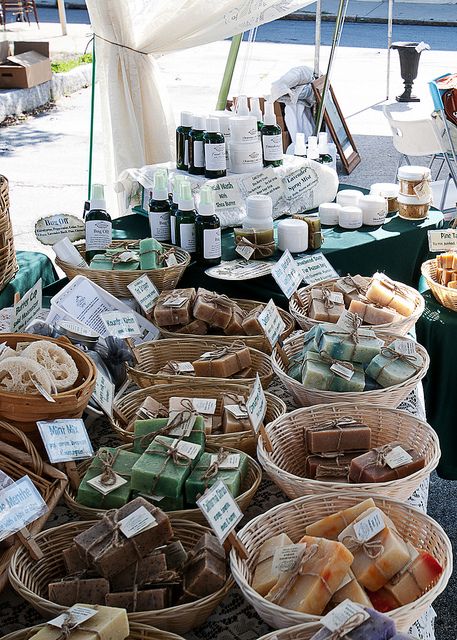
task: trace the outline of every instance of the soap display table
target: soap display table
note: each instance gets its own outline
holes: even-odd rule
[[[10,307],[13,303],[15,294],[19,293],[21,297],[41,278],[43,287],[47,286],[57,280],[58,276],[52,262],[49,257],[42,253],[36,252],[18,251],[16,255],[19,269],[15,276],[0,294],[0,308]]]

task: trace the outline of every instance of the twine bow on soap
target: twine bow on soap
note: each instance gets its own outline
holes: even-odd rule
[[[181,372],[178,361],[170,360],[162,367],[161,371],[170,375],[180,375]]]
[[[339,459],[337,456],[335,459],[338,464],[318,464],[316,472],[315,479],[329,478],[338,477],[336,478],[342,477],[347,478],[349,473],[350,465],[346,464],[340,465],[338,461]]]
[[[157,250],[155,250],[158,254],[157,258],[157,262],[160,264],[164,263],[171,255],[175,255],[176,253],[176,248],[174,247],[170,247],[170,248],[163,252],[157,252]]]
[[[332,358],[328,353],[323,350],[318,354],[324,362],[330,366],[335,365],[339,365],[354,372],[355,370],[353,363]]]
[[[227,355],[232,354],[237,354],[238,352],[246,347],[245,343],[239,340],[238,340],[228,345],[211,345],[212,351],[207,352],[203,354],[198,358],[201,360],[210,361],[219,359]]]
[[[208,304],[214,305],[213,312],[213,316],[216,311],[218,306],[227,309],[232,309],[236,303],[224,294],[218,294],[214,292],[205,292],[197,294],[197,300],[199,299],[204,302]]]
[[[225,451],[222,446],[218,451],[216,459],[210,465],[205,473],[201,478],[206,481],[214,477],[218,474],[220,466],[228,457],[231,453],[229,451]]]
[[[84,551],[86,563],[89,564],[90,559],[89,554],[91,550],[98,545],[103,544],[92,560],[95,564],[109,548],[117,548],[122,547],[124,543],[121,537],[122,533],[118,521],[118,510],[113,509],[106,512],[102,517],[100,522],[106,525],[107,529],[91,542]],[[133,548],[139,559],[142,559],[142,554],[137,545],[134,536],[128,540],[132,544]]]
[[[106,449],[100,449],[97,454],[96,458],[101,462],[103,468],[102,473],[100,479],[100,483],[105,486],[113,486],[116,482],[116,473],[112,468],[119,454],[119,450],[114,454]]]
[[[146,450],[145,454],[164,457],[164,461],[161,468],[157,471],[156,476],[149,494],[154,494],[154,491],[160,479],[161,475],[165,469],[170,459],[171,459],[176,466],[187,466],[191,460],[191,458],[182,452],[178,451],[177,446],[181,439],[177,439],[176,446],[172,446],[160,439],[159,437],[154,440],[163,447],[165,448],[165,451],[157,450]]]
[[[343,431],[345,428],[357,426],[364,426],[353,418],[349,416],[343,416],[343,417],[330,420],[308,428],[308,431],[317,432],[330,431],[336,429],[338,430],[338,441],[335,447],[335,452],[331,452],[333,454],[326,457],[338,457],[343,435]],[[349,363],[344,362],[343,365],[346,367]],[[321,454],[323,458],[327,456]]]
[[[159,418],[164,418],[168,416],[168,412],[165,407],[161,407],[156,410],[158,411],[151,411],[144,407],[139,407],[136,413],[136,418],[140,420],[149,420]]]
[[[324,305],[324,307],[328,310],[334,307],[336,305],[335,304],[331,298],[332,291],[326,287],[322,287],[321,291],[322,295],[322,301]]]
[[[370,559],[375,560],[381,556],[384,552],[384,545],[379,540],[374,540],[360,541],[355,537],[350,535],[343,538],[342,542],[351,553],[355,553],[361,549]]]
[[[384,278],[377,281],[385,288],[392,292],[392,296],[386,306],[389,306],[394,299],[396,295],[403,297],[405,299],[411,299],[411,295],[407,289],[395,282],[391,280],[386,276]]]
[[[389,346],[385,346],[381,348],[381,355],[390,360],[394,362],[394,361],[399,360],[408,364],[418,373],[421,369],[421,365],[417,363],[416,355],[401,354],[396,351]],[[380,369],[382,370],[388,365],[386,364]]]
[[[337,629],[331,632],[331,634],[326,637],[326,640],[345,640],[346,635],[361,625],[366,619],[365,613],[360,611],[352,614],[346,621],[346,622]]]
[[[274,240],[267,243],[257,244],[257,235],[254,229],[253,233],[254,237],[254,242],[250,241],[247,237],[243,236],[236,236],[236,242],[237,246],[245,246],[251,248],[256,252],[263,258],[272,256],[275,250],[275,244]]]
[[[353,276],[349,274],[346,275],[348,276],[345,276],[341,279],[343,283],[351,287],[355,290],[360,294],[364,294],[367,290],[369,288],[365,285],[358,284],[353,278]]]

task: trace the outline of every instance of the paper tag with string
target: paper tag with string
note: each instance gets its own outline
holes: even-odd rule
[[[400,339],[396,339],[390,346],[399,354],[403,355],[412,356],[416,355],[416,346],[414,340]]]
[[[389,453],[385,455],[385,462],[391,469],[395,469],[406,464],[410,463],[413,459],[411,455],[400,446],[395,446]]]
[[[62,628],[64,624],[68,623],[70,616],[71,628],[76,627],[88,620],[97,614],[97,610],[93,608],[85,607],[78,605],[74,605],[65,612],[57,617],[47,622],[47,624],[57,628]]]
[[[169,433],[170,436],[187,437],[189,436],[195,424],[197,415],[191,413],[187,419],[180,424],[173,428]],[[169,417],[167,422],[167,426],[171,424],[175,420],[178,415],[183,415],[183,412],[179,410],[173,410],[169,412]]]
[[[87,480],[87,484],[91,486],[97,491],[103,495],[107,495],[113,491],[119,488],[128,482],[128,480],[115,473],[115,483],[108,485],[104,484],[100,481],[104,474],[101,474],[89,480]]]
[[[272,566],[272,573],[275,575],[286,572],[295,570],[300,559],[302,553],[306,545],[302,544],[292,544],[276,549],[273,557]]]
[[[118,524],[121,531],[127,538],[131,538],[146,530],[157,526],[157,521],[151,513],[143,506],[141,506],[132,513],[121,520],[120,520]]]
[[[254,248],[247,245],[242,244],[238,244],[235,249],[236,253],[237,253],[242,256],[245,260],[249,260],[252,256],[255,250]]]
[[[343,363],[335,363],[330,366],[330,370],[336,374],[337,375],[347,380],[351,380],[355,372],[354,370],[348,367],[345,367]]]
[[[361,520],[353,524],[354,533],[359,542],[365,542],[371,539],[383,530],[386,526],[382,511],[376,507],[371,513]]]
[[[225,458],[219,465],[219,469],[223,470],[234,469],[238,469],[240,464],[241,459],[240,454],[232,454]],[[211,454],[211,465],[217,462],[217,458],[218,458],[217,454]]]
[[[421,181],[423,182],[419,182],[416,186],[414,186],[413,190],[417,197],[422,198],[430,197],[431,193],[429,181],[425,180]]]
[[[175,253],[171,253],[165,260],[167,266],[169,267],[178,265],[178,262]]]
[[[347,629],[346,633],[350,633],[350,631],[354,629],[370,618],[370,614],[361,606],[348,599],[338,605],[320,620],[322,625],[332,632],[337,631],[346,626],[351,619],[354,618],[354,625]]]

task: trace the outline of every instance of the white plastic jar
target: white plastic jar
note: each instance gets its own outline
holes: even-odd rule
[[[427,167],[421,166],[405,165],[398,168],[398,177],[400,189],[400,194],[406,196],[416,196],[420,198],[424,198],[430,195],[431,170]]]
[[[370,194],[373,195],[378,195],[383,197],[386,199],[388,207],[388,214],[392,214],[398,212],[398,197],[400,188],[398,184],[394,183],[376,183],[371,185]]]
[[[336,203],[322,203],[319,207],[319,217],[322,225],[327,226],[336,226],[339,222],[339,214],[342,208],[340,204]]]
[[[291,219],[280,220],[277,227],[278,237],[278,246],[281,251],[289,250],[292,253],[297,253],[305,251],[308,249],[308,225],[305,220]]]
[[[378,226],[384,224],[388,210],[387,200],[383,196],[377,195],[363,195],[359,201],[359,207],[362,211],[363,221],[363,225],[374,226]]]
[[[343,207],[348,206],[358,206],[359,199],[363,194],[361,191],[353,189],[346,189],[338,192],[336,198],[336,202]]]
[[[363,222],[363,216],[362,211],[360,207],[352,206],[347,206],[341,208],[339,215],[339,226],[345,229],[356,229],[361,227]]]

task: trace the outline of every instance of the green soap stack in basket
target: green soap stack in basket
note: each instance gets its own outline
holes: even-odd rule
[[[134,425],[134,438],[133,451],[136,453],[143,453],[157,436],[162,435],[173,437],[180,437],[179,433],[169,433],[166,429],[169,418],[157,418],[153,419],[136,421]],[[201,445],[204,449],[206,439],[204,427],[204,420],[202,416],[196,416],[195,422],[189,435],[184,437],[183,440]]]
[[[218,462],[218,454],[203,453],[195,468],[187,479],[185,484],[186,500],[188,504],[195,504],[198,498],[210,487],[218,481],[222,480],[229,490],[233,497],[240,495],[242,483],[248,472],[248,457],[242,453],[231,454],[229,453]]]

